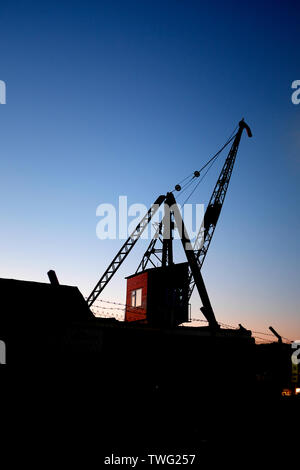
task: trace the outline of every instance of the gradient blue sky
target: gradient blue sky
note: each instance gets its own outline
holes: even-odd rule
[[[117,203],[119,195],[127,195],[129,203],[139,202],[148,205],[160,194],[167,191],[185,176],[201,166],[224,142],[243,115],[252,128],[254,139],[243,136],[229,191],[203,271],[210,297],[219,321],[265,331],[270,324],[286,337],[300,340],[299,299],[299,247],[300,107],[291,103],[291,81],[300,79],[299,34],[299,2],[287,1],[206,2],[187,0],[105,0],[96,2],[88,1],[22,1],[0,2],[0,79],[7,83],[7,105],[0,105],[1,277],[47,281],[46,271],[55,269],[62,283],[77,285],[84,294],[89,293],[120,246],[120,241],[101,241],[96,238],[96,207],[102,202]],[[125,302],[125,276],[134,272],[146,245],[141,242],[103,294],[103,298]],[[213,169],[205,185],[195,195],[193,202],[207,202],[221,164]],[[193,295],[193,316],[201,318],[199,300]]]

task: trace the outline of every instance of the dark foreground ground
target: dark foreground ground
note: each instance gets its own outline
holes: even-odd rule
[[[149,454],[196,454],[194,465],[201,466],[208,463],[239,464],[242,468],[250,462],[274,461],[281,456],[292,464],[298,462],[299,448],[299,400],[287,398],[270,401],[237,397],[215,399],[192,397],[187,402],[178,402],[178,397],[162,397],[157,390],[146,396],[122,395],[123,387],[113,390],[89,377],[71,377],[66,374],[58,378],[51,377],[35,380],[34,387],[31,376],[23,377],[21,381],[14,376],[9,389],[3,386],[2,403],[2,456],[6,451],[11,464],[19,459],[33,466],[56,468],[78,464],[80,468],[97,468],[102,466],[106,457],[115,456],[137,456],[145,460]],[[139,469],[147,463],[139,462]]]
[[[1,465],[5,468],[4,462],[17,469],[30,468],[98,468],[103,466],[105,457],[140,456],[139,468],[148,464],[141,460],[151,454],[195,455],[194,465],[209,469],[214,463],[221,463],[221,468],[234,463],[243,468],[252,464],[260,468],[262,462],[269,464],[284,457],[284,467],[299,465],[299,414],[300,400],[280,397],[280,389],[284,388],[290,374],[290,348],[278,344],[257,348],[248,332],[227,330],[212,333],[204,328],[171,330],[147,328],[94,318],[80,293],[76,288],[1,279],[0,290],[4,303],[0,317],[0,338],[7,344],[7,365],[0,366],[1,396],[0,435]],[[269,379],[261,381],[257,382],[257,377]]]

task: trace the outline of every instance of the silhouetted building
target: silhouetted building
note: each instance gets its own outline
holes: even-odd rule
[[[10,279],[0,279],[1,312],[0,317],[0,338],[5,341],[7,350],[7,364],[20,365],[24,362],[30,366],[38,362],[52,361],[57,355],[57,351],[61,349],[62,339],[68,328],[75,322],[81,321],[86,322],[94,318],[78,288],[70,286]]]

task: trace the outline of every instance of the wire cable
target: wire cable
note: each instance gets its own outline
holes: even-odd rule
[[[185,181],[192,176],[192,179],[187,184],[188,184],[193,181],[193,180],[199,176],[200,175],[196,176],[195,173],[199,173],[200,174],[213,160],[219,156],[219,155],[229,144],[236,136],[234,133],[236,129],[237,128],[235,128],[228,140],[225,143],[216,153],[216,154],[211,157],[200,169],[184,178],[181,182],[181,183]],[[180,191],[186,187],[186,183],[180,190],[178,191]],[[171,191],[172,193],[177,190],[175,186],[175,189]],[[180,187],[180,182],[179,185]]]
[[[187,203],[187,202],[190,198],[194,192],[195,192],[199,185],[203,180],[206,176],[209,171],[210,170],[217,159],[217,156],[211,163],[209,167],[208,167],[206,171],[199,181],[198,181],[196,185],[184,202],[183,205]]]

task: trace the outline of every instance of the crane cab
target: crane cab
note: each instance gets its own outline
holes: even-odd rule
[[[127,277],[127,286],[126,303],[125,322],[139,321],[157,327],[172,327],[189,321],[188,284],[188,263],[180,263],[156,268],[148,269],[133,275]]]

